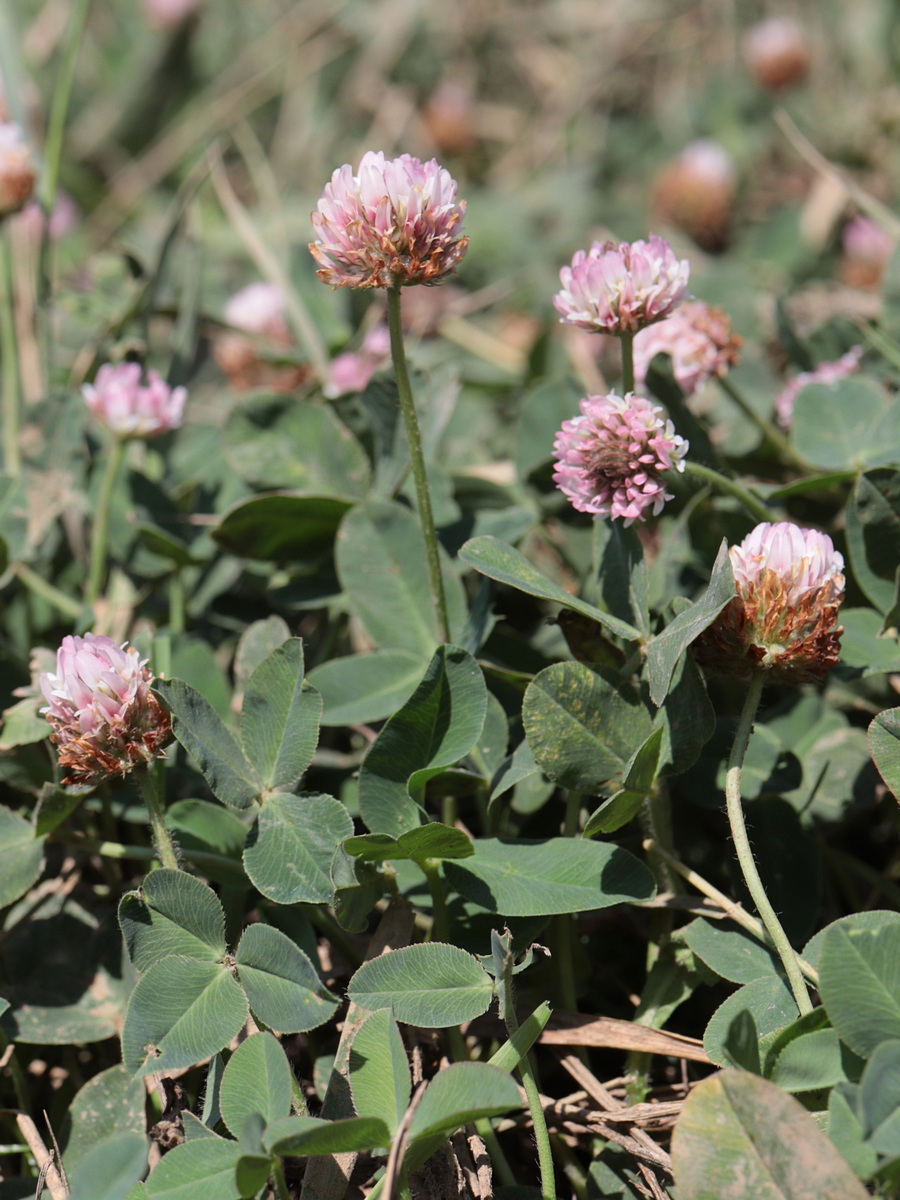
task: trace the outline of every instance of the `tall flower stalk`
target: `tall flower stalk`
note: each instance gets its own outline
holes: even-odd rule
[[[128,362],[116,365],[106,364],[99,369],[94,384],[85,384],[82,390],[85,402],[93,415],[108,431],[110,442],[95,513],[88,578],[85,594],[87,605],[94,605],[102,589],[106,562],[109,523],[112,501],[123,463],[126,445],[129,440],[155,438],[181,425],[187,393],[183,387],[170,388],[155,371],[148,372],[147,384],[143,384],[140,364]]]
[[[742,875],[772,943],[780,957],[801,1015],[812,1011],[812,1006],[796,955],[766,893],[755,862],[746,827],[741,796],[741,771],[765,681],[798,684],[819,680],[838,660],[841,630],[836,621],[844,592],[843,559],[827,535],[786,522],[759,525],[738,545],[729,550],[737,594],[696,643],[697,660],[708,668],[748,678],[747,690],[726,772],[726,811]]]
[[[468,239],[459,236],[466,203],[457,200],[457,182],[434,160],[424,163],[408,153],[387,161],[382,153],[364,154],[356,176],[348,163],[334,172],[311,218],[319,239],[308,246],[318,265],[317,278],[333,287],[386,288],[391,349],[398,390],[398,400],[407,437],[418,509],[425,543],[429,587],[439,638],[449,642],[450,632],[438,542],[420,432],[406,360],[401,319],[401,289],[406,286],[437,283],[453,271],[467,251]]]
[[[742,875],[765,928],[783,965],[800,1014],[804,1015],[812,1011],[813,1006],[797,960],[797,956],[769,899],[758,871],[746,827],[741,796],[741,782],[742,766],[747,750],[765,679],[764,672],[756,671],[750,679],[727,767],[725,792],[727,815],[732,838]]]

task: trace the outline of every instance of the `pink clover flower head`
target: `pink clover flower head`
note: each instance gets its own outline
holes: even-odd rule
[[[58,242],[70,234],[77,228],[81,218],[81,212],[75,200],[66,192],[61,190],[57,194],[56,201],[47,224],[48,234],[52,242]],[[17,219],[18,228],[26,230],[28,235],[36,239],[40,237],[45,224],[45,218],[38,201],[32,200],[26,204]]]
[[[248,285],[233,295],[225,305],[224,316],[228,324],[247,333],[269,337],[279,341],[290,341],[290,332],[284,317],[285,298],[282,290],[275,285],[260,281]]]
[[[817,681],[839,660],[841,628],[837,625],[838,611],[845,592],[844,561],[828,535],[787,522],[758,524],[740,545],[728,549],[738,593],[696,643],[698,659],[703,665],[744,676],[755,669],[766,669],[777,682],[800,683]]]
[[[687,286],[690,269],[688,260],[678,260],[667,241],[651,234],[648,241],[639,240],[632,243],[594,242],[588,251],[577,250],[570,264],[560,270],[561,290],[552,300],[562,321],[593,332],[628,336],[668,315],[682,299]]]
[[[842,246],[845,254],[849,257],[882,265],[891,257],[895,244],[893,237],[877,222],[864,214],[856,214],[844,227],[842,233]]]
[[[40,674],[39,685],[47,704],[42,710],[53,730],[49,737],[57,748],[60,765],[67,770],[64,784],[92,784],[111,776],[123,776],[135,766],[156,758],[171,738],[170,718],[151,690],[153,675],[135,648],[89,632],[84,636],[65,636],[56,656],[56,670]]]
[[[810,35],[799,22],[789,17],[773,16],[757,23],[746,32],[742,40],[742,53],[748,68],[761,86],[773,91],[779,91],[801,81],[807,73],[810,63]]]
[[[82,393],[85,401],[92,413],[119,438],[154,438],[180,426],[187,394],[184,387],[170,388],[155,371],[148,371],[146,386],[141,383],[141,367],[138,363],[128,362],[119,364],[105,364],[98,370],[94,384],[83,384]]]
[[[813,384],[833,384],[848,377],[856,372],[865,349],[860,345],[852,348],[838,360],[820,363],[813,371],[800,373],[788,382],[777,395],[775,402],[775,411],[779,424],[785,429],[791,428],[793,411],[797,396],[805,388]]]
[[[554,444],[555,469],[552,478],[578,511],[604,517],[622,518],[626,526],[649,515],[658,515],[671,494],[667,493],[661,475],[670,468],[683,472],[688,443],[674,432],[671,421],[663,421],[660,416],[663,410],[643,397],[629,393],[622,397],[612,394],[586,397],[580,401],[581,415],[564,422]]]
[[[30,148],[19,125],[0,121],[0,219],[19,211],[32,196],[36,175]]]
[[[366,152],[355,176],[349,163],[335,170],[311,218],[319,239],[308,246],[319,267],[317,278],[333,287],[365,288],[437,283],[454,270],[465,254],[469,238],[459,236],[467,205],[457,199],[458,184],[434,159],[424,163],[407,153],[388,161],[382,152]]]
[[[674,377],[685,395],[691,395],[712,378],[723,378],[730,368],[737,363],[742,339],[733,333],[729,319],[723,311],[698,300],[684,301],[665,319],[639,332],[634,338],[634,366],[636,383],[643,384],[652,359],[659,353],[670,355]]]

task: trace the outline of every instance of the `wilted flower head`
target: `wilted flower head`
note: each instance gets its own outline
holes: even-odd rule
[[[857,371],[863,352],[863,346],[855,346],[839,359],[834,361],[821,363],[812,371],[799,373],[785,385],[776,397],[775,406],[777,419],[783,428],[789,429],[792,423],[792,415],[797,396],[806,387],[813,384],[831,384],[841,381]]]
[[[864,214],[857,214],[844,227],[842,234],[843,258],[840,265],[841,279],[851,287],[875,287],[880,283],[885,267],[895,248],[894,238],[877,222]]]
[[[738,360],[742,339],[732,331],[730,320],[723,311],[698,300],[683,302],[669,317],[638,333],[634,341],[634,366],[636,383],[643,383],[652,360],[658,353],[667,354],[671,357],[674,376],[685,395],[690,395],[713,377],[723,377]]]
[[[284,316],[285,299],[282,290],[275,285],[260,281],[248,285],[233,295],[225,305],[224,316],[229,325],[249,333],[268,337],[280,341],[290,341],[290,332]]]
[[[577,250],[570,265],[560,269],[561,290],[552,300],[563,322],[594,332],[629,336],[668,315],[681,299],[686,289],[690,271],[688,260],[677,260],[667,241],[651,234],[648,241],[639,240],[632,243],[594,242],[588,251]]]
[[[691,141],[679,155],[661,168],[653,183],[653,209],[656,220],[677,227],[692,237],[703,248],[712,251],[720,251],[728,242],[737,189],[737,171],[733,157],[719,142],[706,138]]]
[[[335,287],[371,288],[437,282],[454,270],[465,254],[469,238],[459,236],[466,202],[457,200],[457,182],[433,159],[425,163],[407,153],[388,161],[382,152],[364,154],[356,177],[348,163],[335,171],[311,219],[320,239],[308,246],[319,266],[318,279]]]
[[[605,396],[588,396],[580,401],[581,415],[564,422],[554,444],[555,469],[552,478],[577,510],[599,516],[624,519],[626,525],[646,518],[648,509],[656,516],[671,497],[665,490],[661,472],[670,469],[683,470],[688,443],[675,433],[671,422],[660,419],[661,408],[642,397],[629,393],[623,398],[613,393]]]
[[[332,398],[351,392],[362,392],[377,369],[386,362],[390,354],[390,336],[387,326],[380,325],[371,329],[366,335],[358,351],[347,351],[335,357],[330,363],[328,378],[324,388],[325,395]]]
[[[19,211],[31,197],[36,177],[30,149],[19,126],[12,123],[0,122],[0,218]]]
[[[844,593],[843,559],[827,535],[786,522],[758,524],[739,546],[729,548],[737,594],[695,644],[698,658],[703,666],[744,676],[756,668],[767,670],[774,681],[800,684],[821,678],[839,659],[841,628],[837,626],[838,612]]]
[[[810,60],[809,35],[802,25],[789,17],[775,16],[761,21],[749,29],[742,40],[742,50],[746,64],[760,85],[773,91],[778,91],[791,86],[804,78],[809,68]]]
[[[153,438],[180,426],[187,394],[184,387],[170,388],[154,370],[147,373],[147,385],[141,385],[141,365],[131,362],[117,364],[105,364],[98,370],[94,384],[83,384],[82,393],[85,401],[93,414],[115,434],[122,438]]]
[[[38,680],[47,705],[42,711],[53,728],[50,738],[57,748],[60,765],[68,770],[64,784],[90,784],[112,776],[123,776],[135,766],[154,759],[171,738],[169,717],[151,691],[152,674],[134,647],[120,646],[107,636],[88,633],[84,636],[65,636],[56,656],[56,672],[45,672]]]

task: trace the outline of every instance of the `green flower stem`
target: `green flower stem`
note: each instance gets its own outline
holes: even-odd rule
[[[767,940],[765,928],[761,922],[749,914],[740,904],[733,901],[702,876],[682,863],[673,855],[649,838],[643,842],[643,849],[648,853],[654,853],[663,858],[674,871],[719,907],[725,915],[760,941],[765,944]],[[795,955],[800,971],[817,989],[819,980],[818,973],[814,967],[799,955]]]
[[[21,426],[21,401],[17,335],[15,325],[15,301],[12,262],[12,249],[8,231],[4,231],[4,235],[0,241],[0,277],[0,354],[2,358],[2,433],[4,468],[7,474],[13,477],[21,476],[20,430]]]
[[[16,575],[23,584],[36,595],[45,600],[66,616],[76,619],[80,616],[82,609],[81,604],[45,580],[32,569],[23,563],[16,563],[13,569]]]
[[[779,431],[775,425],[758,414],[739,390],[727,377],[720,377],[718,381],[721,388],[747,418],[762,433],[765,438],[779,453],[784,460],[799,470],[805,472],[809,470],[809,465],[795,452],[788,439]]]
[[[153,847],[129,845],[109,840],[95,839],[63,832],[50,835],[49,841],[58,844],[63,844],[85,852],[116,860],[132,859],[138,861],[150,861],[157,857],[157,852]],[[241,862],[211,852],[187,849],[183,853],[187,860],[201,868],[208,867],[230,874],[242,880],[247,880]]]
[[[684,459],[685,474],[702,484],[710,486],[718,491],[731,496],[738,500],[752,517],[758,522],[771,522],[772,514],[755,494],[735,481],[710,468],[689,459]]]
[[[420,865],[426,877],[433,906],[433,924],[432,931],[440,942],[449,942],[449,923],[444,882],[438,860],[427,859]]]
[[[429,585],[440,640],[445,643],[450,641],[449,619],[441,569],[438,542],[432,507],[420,430],[415,408],[404,347],[401,318],[401,286],[396,284],[387,289],[387,303],[391,350],[397,383],[399,403],[405,427],[410,454],[410,460],[425,545]]]
[[[538,1153],[540,1171],[542,1200],[556,1200],[555,1177],[551,1143],[541,1100],[540,1092],[529,1052],[524,1055],[520,1061],[518,1068],[532,1120]],[[505,1022],[509,1038],[513,1037],[519,1027],[515,1012],[513,988],[510,983]]]
[[[634,391],[635,384],[633,346],[633,335],[625,334],[619,334],[619,338],[621,346],[622,366],[622,389],[623,395]]]
[[[165,824],[164,816],[165,807],[157,773],[152,767],[140,767],[134,772],[149,814],[154,841],[163,867],[176,870],[181,869],[172,836]]]
[[[184,584],[180,566],[174,571],[169,580],[169,631],[173,634],[180,634],[184,632],[185,626],[185,593]]]
[[[764,683],[763,673],[757,670],[751,677],[728,762],[726,776],[726,808],[733,841],[745,882],[771,940],[784,966],[800,1015],[806,1015],[814,1010],[797,961],[797,957],[773,908],[769,901],[757,869],[747,833],[741,799],[741,773]]]
[[[85,597],[87,605],[93,605],[100,594],[106,565],[106,556],[110,513],[112,498],[122,466],[126,442],[121,437],[113,436],[106,462],[97,505],[93,533],[88,581]]]

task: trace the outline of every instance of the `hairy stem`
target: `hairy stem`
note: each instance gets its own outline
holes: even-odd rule
[[[449,619],[441,569],[438,542],[427,476],[420,430],[413,397],[405,353],[401,320],[401,286],[397,283],[387,290],[387,300],[391,350],[397,384],[399,404],[405,427],[410,454],[411,467],[425,546],[429,586],[440,641],[450,642]]]
[[[747,832],[741,799],[741,773],[763,687],[764,676],[757,670],[751,678],[740,717],[727,767],[726,780],[726,808],[733,841],[745,882],[775,949],[781,960],[801,1015],[813,1012],[813,1007],[794,951],[767,895],[757,869]]]
[[[176,870],[180,867],[174,841],[164,821],[165,806],[157,775],[153,768],[141,766],[134,772],[149,814],[154,843],[163,867]]]

